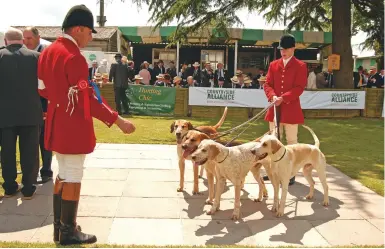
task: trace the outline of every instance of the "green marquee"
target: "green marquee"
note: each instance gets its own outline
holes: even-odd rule
[[[225,41],[224,36],[212,29],[205,32],[204,33],[194,34],[188,37],[188,42],[193,44],[196,43],[204,43],[208,42],[214,44],[234,44],[237,39],[239,45],[260,46],[272,46],[273,42],[278,42],[280,37],[286,32],[283,30],[273,30],[251,29],[229,28],[228,30],[230,35],[229,40]],[[168,37],[176,30],[176,26],[169,26],[157,28],[154,32],[150,26],[122,26],[118,28],[124,38],[128,41],[135,43],[149,44],[154,43],[168,43]],[[332,44],[332,36],[331,32],[298,31],[292,31],[290,32],[296,39],[296,48],[320,48]],[[206,39],[210,36],[210,40]]]

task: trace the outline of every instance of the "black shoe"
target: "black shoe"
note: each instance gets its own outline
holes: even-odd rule
[[[267,175],[263,177],[264,182],[265,181],[269,181],[269,177]]]
[[[59,241],[61,245],[69,245],[88,244],[94,243],[98,240],[95,235],[87,234],[83,233],[79,227],[76,223],[77,214],[78,206],[78,201],[73,201],[61,200],[61,215],[60,224]]]
[[[38,180],[38,183],[42,183],[43,184],[48,182],[52,180],[52,177],[48,176],[41,176],[40,180]]]
[[[22,186],[18,185],[17,189],[13,191],[9,191],[5,190],[4,197],[6,198],[10,198],[14,196],[19,192],[20,192],[21,188],[21,187]]]
[[[23,198],[21,199],[25,200],[29,200],[33,199],[34,196],[36,192],[36,186],[33,190],[33,192],[29,191],[25,193],[23,193],[23,189],[22,188]]]
[[[295,175],[294,177],[290,179],[289,184],[289,186],[293,185],[295,182]]]

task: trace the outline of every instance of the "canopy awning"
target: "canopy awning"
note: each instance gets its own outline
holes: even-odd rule
[[[254,46],[262,46],[271,47],[275,42],[279,42],[280,37],[286,32],[283,30],[273,30],[251,29],[230,28],[228,29],[230,36],[228,40],[225,39],[223,34],[215,31],[215,29],[207,30],[205,32],[197,34],[193,34],[188,37],[188,42],[192,44],[197,43],[204,43],[228,45],[234,44],[237,39],[239,45]],[[151,26],[122,26],[118,28],[126,40],[135,43],[149,44],[160,43],[168,43],[168,37],[176,30],[175,26],[160,27],[153,31]],[[290,33],[296,38],[296,47],[300,49],[303,48],[320,48],[328,45],[332,43],[332,32],[299,31],[291,31]]]

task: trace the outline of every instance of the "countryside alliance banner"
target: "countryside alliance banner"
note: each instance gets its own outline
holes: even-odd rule
[[[137,115],[162,116],[172,116],[174,113],[176,90],[177,89],[169,87],[160,87],[137,85],[129,85],[126,94],[129,101],[129,105],[130,113]]]
[[[189,105],[210,106],[248,107],[251,108],[263,108],[269,105],[264,91],[260,89],[214,88],[209,88],[195,87],[193,88],[189,88]],[[300,97],[302,109],[365,109],[365,91],[304,91]]]

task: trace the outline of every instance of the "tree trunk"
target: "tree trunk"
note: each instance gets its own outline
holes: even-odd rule
[[[351,43],[351,0],[332,0],[332,53],[340,55],[340,70],[333,71],[333,80],[336,88],[345,89],[354,89],[353,78],[353,63]]]
[[[377,67],[378,71],[383,70],[384,68],[384,39],[382,39],[379,44],[380,45],[380,49],[382,56],[377,59]]]

